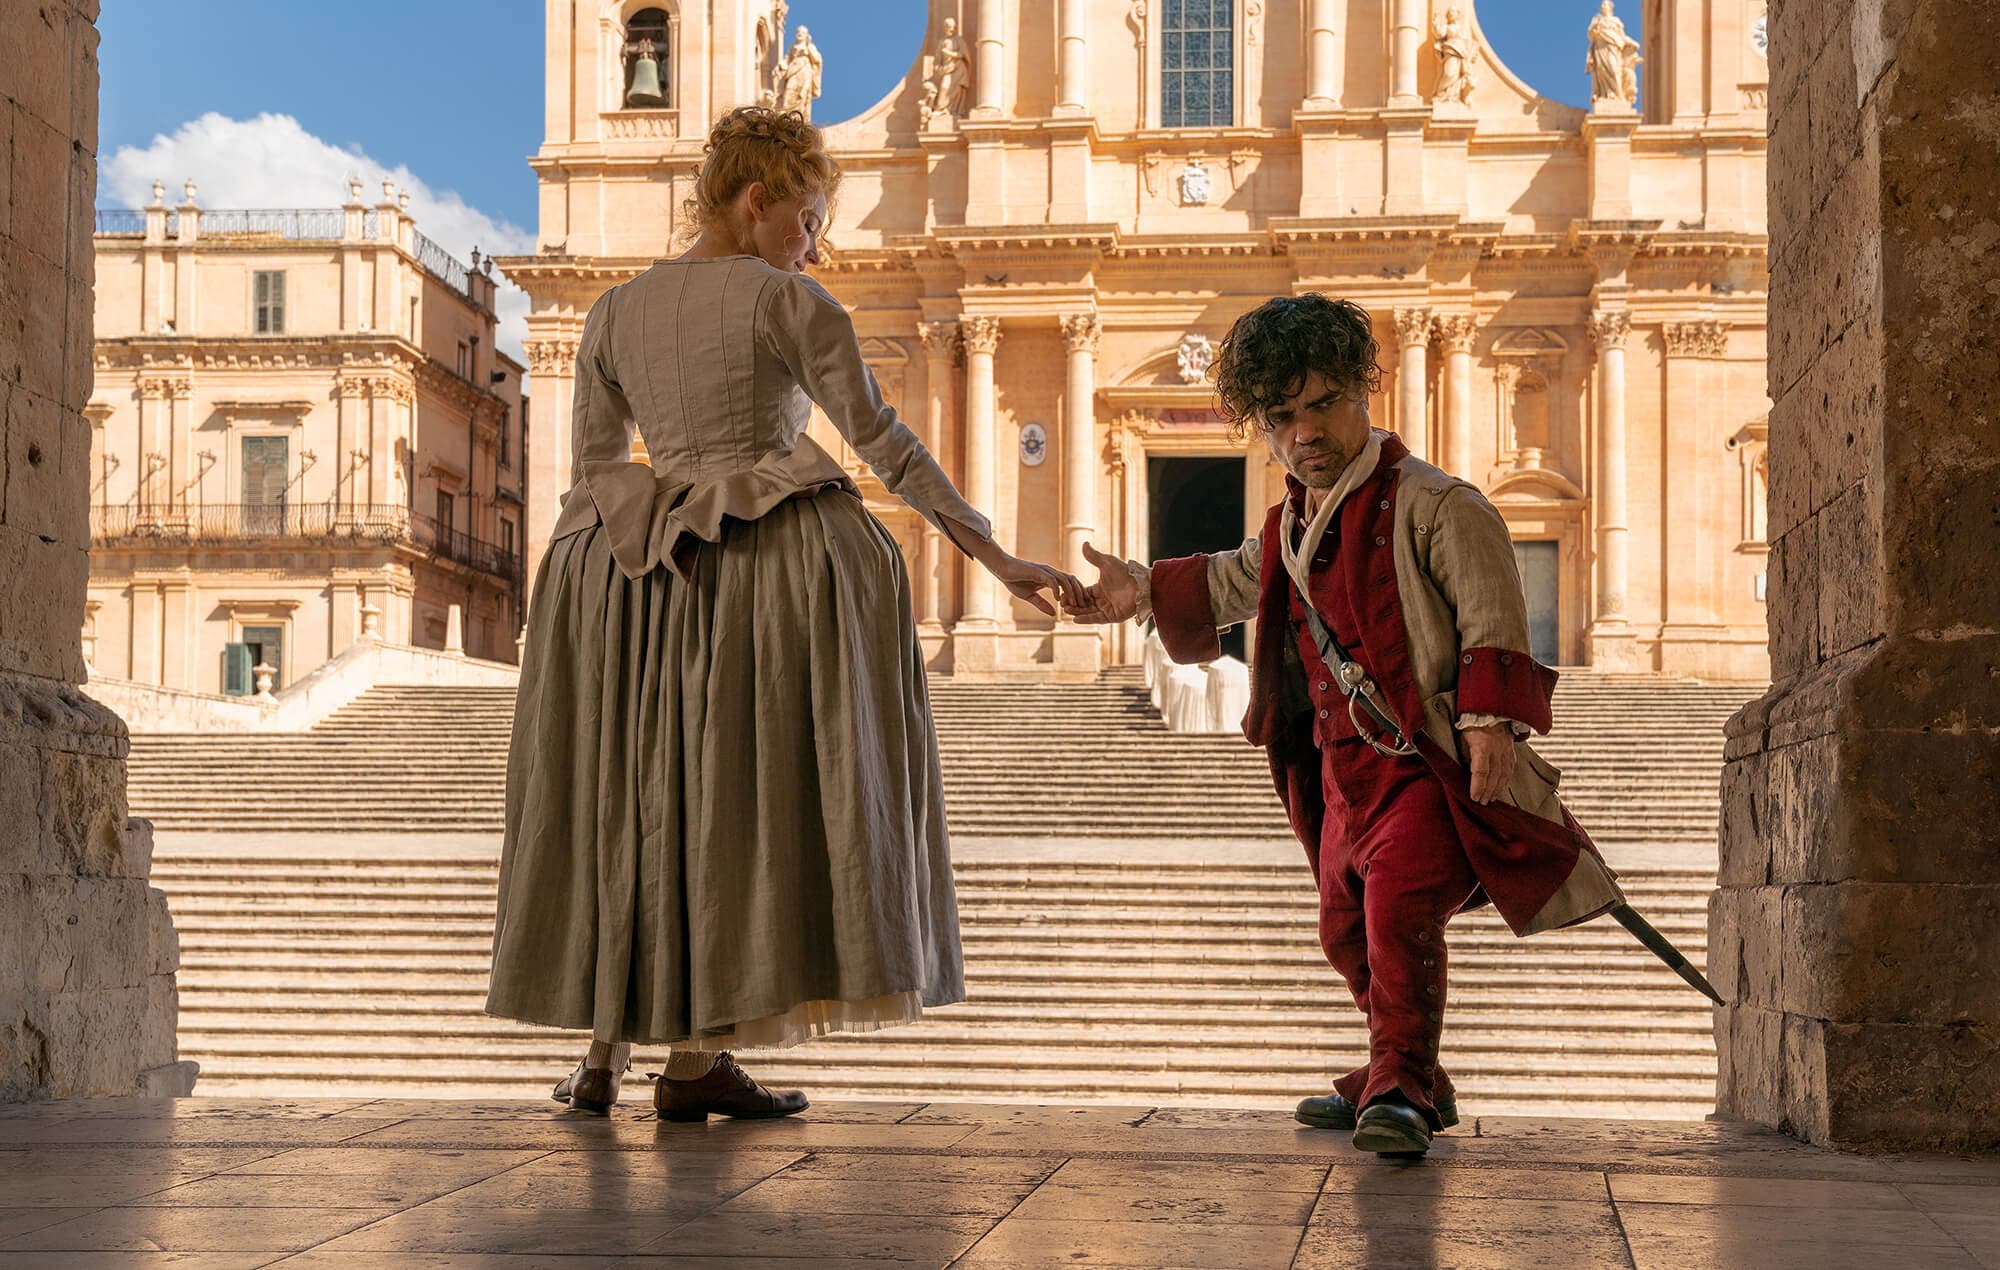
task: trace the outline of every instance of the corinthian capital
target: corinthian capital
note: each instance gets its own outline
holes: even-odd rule
[[[1630,332],[1632,318],[1628,309],[1606,309],[1593,312],[1588,323],[1591,339],[1601,347],[1622,347]]]
[[[1725,322],[1713,320],[1663,324],[1662,331],[1663,342],[1669,356],[1705,358],[1719,358],[1725,353],[1728,335],[1728,326]]]
[[[1083,351],[1095,354],[1101,332],[1101,322],[1095,314],[1078,314],[1062,317],[1060,324],[1066,349],[1072,353]]]
[[[524,349],[529,359],[531,374],[538,376],[569,376],[573,371],[577,345],[576,340],[560,338],[539,339],[524,342]]]
[[[967,351],[973,353],[993,354],[997,349],[1001,333],[1000,319],[990,316],[972,316],[962,320],[961,327]]]
[[[1432,309],[1425,307],[1395,308],[1393,316],[1397,340],[1400,348],[1428,347],[1434,314]]]
[[[1436,316],[1434,323],[1437,336],[1448,352],[1468,352],[1472,347],[1476,332],[1476,322],[1472,314],[1444,314]]]
[[[927,354],[935,358],[949,358],[955,352],[960,336],[960,324],[953,319],[922,321],[919,326],[920,339]]]

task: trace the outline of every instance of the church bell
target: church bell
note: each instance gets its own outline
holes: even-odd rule
[[[644,41],[634,61],[631,85],[626,95],[626,105],[634,107],[663,107],[667,104],[657,62],[651,41]]]

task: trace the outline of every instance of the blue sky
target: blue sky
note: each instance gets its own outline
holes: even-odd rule
[[[334,4],[289,0],[106,0],[100,20],[102,87],[100,154],[108,159],[127,146],[139,150],[210,112],[241,121],[267,114],[290,116],[312,138],[376,161],[356,168],[400,170],[441,200],[453,195],[496,225],[532,232],[536,185],[524,160],[541,141],[544,1],[343,0]],[[922,0],[792,0],[791,20],[809,25],[827,63],[825,93],[814,113],[827,121],[856,113],[879,98],[914,63],[922,35]],[[1502,59],[1537,89],[1559,100],[1584,105],[1584,32],[1597,0],[1484,0],[1479,20]],[[120,183],[106,181],[99,204],[122,205],[154,175],[165,177],[176,194],[183,171],[141,172],[145,158],[132,156]],[[299,189],[284,205],[327,206],[339,201],[339,190]],[[154,152],[152,167],[197,153],[186,148]],[[1625,0],[1620,14],[1637,37],[1639,4]],[[202,202],[218,207],[233,189],[203,193]],[[229,145],[228,134],[211,130],[210,140]],[[274,150],[290,143],[274,134]]]

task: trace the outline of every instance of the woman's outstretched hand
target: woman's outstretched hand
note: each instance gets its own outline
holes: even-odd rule
[[[1081,606],[1086,589],[1077,578],[1052,567],[1020,559],[1002,551],[996,551],[993,559],[980,561],[1006,588],[1013,596],[1029,603],[1049,616],[1060,616],[1057,604],[1066,610]],[[1042,595],[1042,591],[1053,591],[1056,597],[1055,605]]]

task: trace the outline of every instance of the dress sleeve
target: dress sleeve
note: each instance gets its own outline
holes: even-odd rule
[[[1454,612],[1459,648],[1456,687],[1457,710],[1463,715],[1497,716],[1546,734],[1552,724],[1550,701],[1557,675],[1529,655],[1528,614],[1509,533],[1502,517],[1476,490],[1463,486],[1451,490],[1440,503],[1431,545],[1430,573]]]
[[[945,517],[988,539],[993,535],[988,519],[964,499],[927,449],[883,400],[876,379],[864,361],[849,313],[812,278],[796,275],[778,281],[769,291],[763,318],[765,337],[808,396],[823,409],[833,424],[886,487],[956,542]]]

